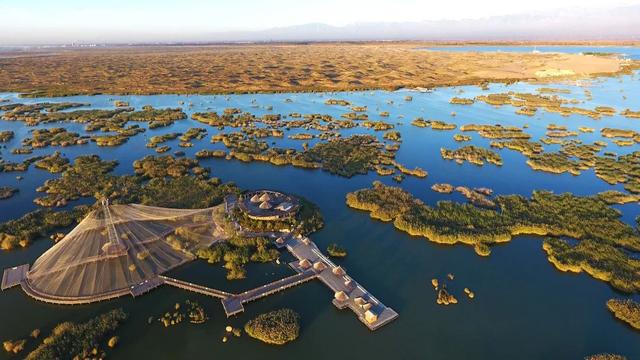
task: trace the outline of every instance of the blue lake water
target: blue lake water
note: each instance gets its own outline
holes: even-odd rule
[[[92,305],[67,307],[36,302],[16,288],[0,293],[0,340],[27,337],[32,328],[41,328],[45,334],[60,321],[81,321],[99,313],[120,306],[132,315],[119,331],[120,345],[109,353],[111,358],[258,358],[263,359],[294,358],[320,359],[331,358],[469,359],[474,358],[549,359],[580,359],[587,355],[608,351],[640,359],[639,334],[613,318],[604,305],[611,297],[627,297],[590,276],[561,273],[547,262],[538,237],[524,236],[494,248],[489,258],[479,258],[469,246],[442,246],[396,231],[392,225],[371,220],[367,214],[348,209],[343,201],[347,192],[369,186],[375,180],[396,185],[391,179],[371,173],[347,179],[321,171],[217,159],[200,161],[215,176],[246,189],[271,188],[304,196],[319,205],[327,225],[312,237],[321,248],[338,241],[350,254],[337,262],[377,297],[401,315],[396,321],[373,333],[363,326],[350,311],[338,311],[331,303],[333,294],[319,282],[312,282],[247,305],[245,314],[226,320],[220,301],[163,287],[137,299],[125,298]],[[516,114],[510,105],[497,108],[483,103],[451,106],[449,99],[504,91],[535,92],[539,85],[518,83],[511,85],[491,84],[489,91],[473,86],[441,88],[429,93],[408,91],[208,96],[161,95],[153,96],[84,96],[44,99],[19,99],[16,94],[0,94],[0,98],[18,102],[69,101],[87,102],[90,108],[113,108],[113,100],[125,100],[132,106],[182,107],[189,116],[196,111],[219,111],[232,106],[259,115],[270,113],[323,113],[338,117],[348,109],[323,104],[329,98],[347,99],[354,105],[367,106],[370,118],[395,123],[403,138],[396,160],[410,168],[418,166],[430,172],[426,180],[408,176],[400,185],[430,205],[442,200],[464,201],[462,196],[438,194],[429,189],[435,183],[490,187],[498,194],[528,194],[539,189],[587,195],[622,187],[609,185],[587,170],[578,176],[552,174],[532,171],[521,154],[510,150],[495,150],[503,156],[504,166],[460,164],[440,158],[440,147],[455,148],[462,146],[451,138],[459,131],[438,131],[410,126],[413,118],[438,119],[459,125],[471,123],[527,126],[535,141],[542,137],[551,122],[575,130],[581,125],[596,128],[593,134],[579,134],[585,144],[602,139],[610,145],[604,150],[623,154],[638,150],[638,146],[620,147],[601,137],[598,131],[606,126],[640,131],[640,121],[617,115],[596,120],[579,115],[565,117],[540,110],[533,118]],[[69,158],[91,153],[120,161],[116,174],[132,173],[132,161],[156,152],[144,146],[151,136],[173,132],[183,132],[192,127],[207,127],[208,138],[193,141],[194,148],[179,149],[177,139],[166,143],[175,150],[184,150],[190,158],[200,149],[223,149],[223,144],[211,144],[208,139],[220,130],[189,120],[178,121],[168,128],[151,129],[114,148],[99,148],[91,144],[58,149]],[[245,336],[221,343],[225,325],[241,326],[258,313],[281,307],[291,307],[302,315],[301,338],[283,347],[267,346]],[[638,73],[612,78],[603,78],[580,84],[566,83],[551,86],[572,91],[560,96],[581,101],[577,106],[589,108],[601,105],[640,110]],[[175,270],[175,276],[233,291],[245,290],[292,272],[285,265],[265,264],[248,266],[248,279],[229,283],[221,266],[196,261]],[[36,188],[53,175],[32,167],[27,173],[0,173],[0,186],[17,186],[21,191],[11,199],[0,201],[0,221],[10,220],[35,209]],[[165,329],[157,323],[148,326],[146,318],[169,311],[175,302],[196,298],[206,309],[212,320],[203,325],[182,325]],[[44,238],[23,251],[0,252],[0,269],[33,261],[53,244]],[[449,286],[461,301],[454,307],[437,306],[430,278],[443,277],[449,272],[457,276]],[[0,149],[2,158],[15,162],[31,155],[12,155],[8,152],[34,129],[19,122],[0,121],[0,130],[14,130],[16,137]],[[640,213],[638,203],[618,206],[629,225]],[[84,134],[81,123],[43,124],[37,128],[62,126]],[[302,141],[286,139],[276,139],[278,146],[302,149]],[[356,133],[382,134],[361,127],[340,131],[345,136]],[[470,132],[472,144],[488,147],[490,141]],[[465,286],[475,291],[476,299],[468,300],[461,292]],[[34,155],[53,152],[54,148],[34,150]],[[380,111],[389,111],[390,118],[379,118]],[[309,131],[294,128],[286,134]],[[586,88],[592,93],[592,100],[584,93]],[[410,102],[403,100],[408,94],[414,99]]]
[[[465,45],[463,46],[440,46],[423,48],[423,50],[436,51],[471,52],[530,52],[537,51],[541,52],[558,53],[578,54],[585,53],[615,53],[630,59],[640,59],[640,47],[634,46],[578,46],[556,45],[530,46],[506,45]]]

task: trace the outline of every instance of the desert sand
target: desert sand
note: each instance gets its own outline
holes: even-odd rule
[[[385,89],[391,90],[406,87],[431,87],[491,82],[567,78],[582,78],[597,75],[612,75],[638,65],[615,57],[583,55],[518,53],[470,53],[436,52],[416,50],[422,44],[410,43],[327,43],[323,44],[292,44],[152,47],[127,47],[96,49],[56,50],[47,54],[37,53],[0,58],[0,91],[25,92],[38,92],[42,95],[64,95],[102,93],[125,94],[286,92]]]

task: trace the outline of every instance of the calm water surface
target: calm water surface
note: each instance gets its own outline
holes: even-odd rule
[[[271,188],[304,196],[319,205],[327,222],[325,228],[311,237],[323,249],[331,242],[339,242],[350,254],[337,262],[377,297],[400,314],[398,320],[372,333],[349,311],[338,311],[331,303],[333,294],[319,282],[312,282],[247,305],[245,314],[226,320],[220,301],[165,286],[137,299],[125,298],[87,306],[57,306],[36,302],[16,288],[0,293],[0,340],[24,338],[36,327],[45,333],[62,320],[81,321],[113,308],[122,307],[132,316],[118,332],[122,343],[108,354],[113,358],[251,358],[268,359],[295,358],[315,359],[334,358],[466,359],[473,358],[512,359],[580,359],[587,355],[602,352],[620,353],[632,359],[640,357],[640,335],[615,319],[608,312],[604,302],[613,297],[624,297],[606,284],[583,275],[561,273],[547,262],[538,237],[518,237],[509,243],[495,247],[489,258],[478,257],[470,246],[442,246],[395,231],[392,225],[371,220],[367,214],[348,209],[344,203],[345,193],[368,186],[376,179],[394,185],[390,178],[382,178],[373,173],[346,179],[320,171],[214,159],[200,162],[212,169],[212,174],[246,189]],[[449,105],[451,96],[472,97],[483,93],[509,91],[535,92],[537,85],[521,83],[509,86],[495,84],[487,92],[475,87],[440,88],[430,94],[409,91],[217,96],[84,96],[48,99],[18,99],[16,94],[0,94],[14,101],[76,101],[89,103],[91,108],[111,108],[115,99],[127,100],[131,106],[178,107],[183,100],[186,113],[237,107],[258,115],[269,113],[327,113],[337,117],[347,109],[323,104],[328,97],[346,99],[355,105],[368,106],[370,118],[379,119],[378,112],[387,110],[391,115],[386,121],[397,123],[403,139],[397,160],[409,167],[419,166],[429,171],[427,179],[408,178],[400,185],[429,204],[448,199],[463,201],[460,196],[437,194],[429,189],[433,183],[492,187],[497,194],[531,194],[532,190],[543,189],[587,195],[610,189],[622,190],[622,186],[609,186],[588,170],[578,177],[531,171],[520,152],[497,150],[504,158],[504,167],[463,165],[441,159],[438,149],[462,147],[451,138],[456,131],[437,131],[410,126],[416,116],[461,124],[474,123],[516,125],[528,124],[534,139],[541,138],[550,122],[575,130],[580,126],[596,127],[596,133],[579,135],[587,144],[600,139],[599,128],[612,127],[640,130],[640,121],[617,116],[595,120],[577,115],[566,117],[541,111],[534,117],[516,115],[512,107],[495,108],[480,102],[470,106]],[[302,331],[299,340],[283,347],[270,347],[245,336],[221,343],[226,324],[239,327],[256,314],[281,307],[291,307],[302,315]],[[247,289],[292,273],[285,265],[264,264],[248,266],[248,279],[229,283],[221,266],[196,261],[173,271],[174,276],[232,291]],[[640,109],[638,74],[597,80],[585,85],[594,95],[588,102],[582,87],[563,83],[553,86],[572,90],[560,96],[586,101],[580,107],[608,105],[619,109]],[[59,149],[69,158],[92,152],[120,162],[116,174],[132,173],[132,162],[154,151],[144,146],[150,136],[205,126],[189,119],[165,128],[150,130],[115,148],[97,148],[92,144]],[[26,173],[0,173],[0,185],[18,186],[21,192],[11,199],[0,202],[0,222],[15,218],[37,207],[32,203],[36,187],[55,175],[33,168]],[[212,320],[203,325],[181,325],[165,329],[157,323],[148,326],[146,318],[169,311],[175,302],[196,299],[205,307]],[[452,272],[457,276],[450,286],[461,301],[457,306],[438,307],[429,279]],[[23,251],[0,252],[0,268],[32,262],[53,243],[42,239]],[[16,131],[16,136],[1,152],[7,160],[19,160],[25,157],[8,154],[33,129],[20,123],[0,121],[0,129]],[[223,145],[209,143],[209,137],[219,130],[208,127],[209,136],[184,150],[190,157],[201,148],[214,149]],[[631,224],[640,213],[637,203],[618,207],[623,213],[623,219]],[[621,154],[639,150],[635,147],[619,147],[611,143],[605,150]],[[277,139],[278,145],[301,149],[302,140]],[[38,127],[62,126],[84,133],[82,124],[46,124]],[[470,132],[473,144],[487,147],[490,141]],[[468,300],[461,291],[466,286],[475,291],[476,299]],[[343,135],[371,131],[358,128],[342,131]],[[34,155],[54,151],[49,148],[35,151]],[[178,139],[167,143],[177,151]],[[413,102],[404,101],[405,95],[413,95]],[[19,182],[14,177],[19,174],[26,178]],[[290,133],[307,132],[294,128]]]
[[[635,59],[640,59],[640,47],[634,46],[577,46],[555,45],[534,46],[494,45],[471,45],[467,46],[444,46],[423,48],[424,50],[437,51],[472,52],[530,52],[537,51],[541,52],[558,53],[578,54],[585,53],[616,53],[626,58]]]

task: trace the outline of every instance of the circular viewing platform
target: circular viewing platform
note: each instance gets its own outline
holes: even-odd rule
[[[292,196],[280,192],[268,190],[260,190],[246,193],[240,197],[238,205],[240,209],[250,218],[257,220],[276,220],[289,218],[295,215],[299,209],[300,205],[299,200]]]

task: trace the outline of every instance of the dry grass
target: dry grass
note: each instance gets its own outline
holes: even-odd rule
[[[296,45],[292,44],[260,45],[156,47],[129,47],[87,50],[61,50],[50,54],[36,53],[0,59],[0,91],[28,92],[37,91],[52,95],[107,93],[130,94],[179,93],[221,93],[322,91],[376,89],[394,89],[402,87],[430,87],[463,84],[475,84],[488,81],[534,80],[536,71],[551,69],[569,70],[581,77],[603,73],[614,73],[622,70],[622,61],[612,58],[574,55],[501,53],[495,54],[430,52],[413,50],[421,44],[397,43],[334,43],[324,44]]]

